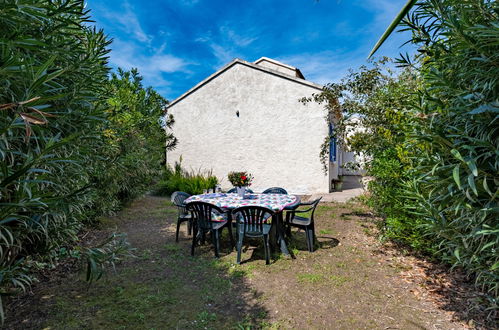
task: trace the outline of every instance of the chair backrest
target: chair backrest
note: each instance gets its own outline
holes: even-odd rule
[[[207,230],[208,229],[212,229],[213,227],[215,213],[222,214],[223,210],[216,206],[212,204],[204,202],[197,201],[195,202],[191,202],[187,204],[187,210],[192,211],[199,227],[199,228]]]
[[[237,191],[238,190],[234,187],[235,188],[231,188],[228,192],[227,190],[227,193],[236,193]],[[249,193],[252,194],[254,193],[251,189],[247,188],[246,187],[246,191]]]
[[[179,191],[175,191],[171,196],[171,200],[174,205],[177,206],[178,210],[179,210],[179,214],[186,214],[187,212],[186,207],[184,201],[191,196],[187,193]]]
[[[245,233],[254,234],[263,234],[263,225],[268,218],[274,215],[274,211],[270,209],[264,207],[256,206],[243,206],[233,210],[232,213],[237,222],[237,224],[243,228]]]
[[[310,218],[311,223],[313,223],[314,219],[314,214],[317,207],[317,206],[322,198],[322,195],[321,197],[317,199],[312,202],[311,210],[312,212]]]
[[[264,194],[288,194],[288,193],[284,188],[278,187],[272,187],[267,189],[262,192]]]

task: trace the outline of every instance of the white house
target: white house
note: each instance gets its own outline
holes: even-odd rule
[[[231,188],[226,175],[231,171],[248,171],[254,175],[253,190],[258,192],[270,187],[277,186],[285,188],[290,193],[301,194],[326,193],[331,190],[331,182],[342,174],[341,161],[345,155],[332,144],[328,174],[324,172],[319,156],[321,146],[328,135],[329,129],[324,106],[313,102],[302,104],[299,99],[321,92],[322,86],[306,80],[299,69],[268,58],[263,57],[253,63],[238,59],[232,61],[170,103],[165,111],[174,115],[175,121],[173,132],[178,140],[177,148],[167,153],[167,162],[172,165],[182,159],[183,167],[197,171],[210,170],[220,179],[223,188]]]

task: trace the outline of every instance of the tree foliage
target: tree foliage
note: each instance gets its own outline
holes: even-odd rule
[[[89,13],[82,0],[8,0],[0,2],[0,168],[0,292],[3,297],[25,288],[33,281],[29,273],[41,262],[51,262],[78,244],[78,234],[85,224],[95,221],[97,216],[115,211],[125,202],[143,192],[159,173],[164,152],[165,134],[158,120],[167,101],[150,88],[143,88],[137,71],[127,72],[120,71],[109,78],[108,55],[110,42],[101,30],[97,30],[89,25]],[[127,243],[119,234],[119,238],[94,249],[79,249],[88,259],[90,271],[102,272],[99,262],[112,264],[114,259],[106,258],[107,253],[117,258],[127,250]],[[169,147],[173,147],[175,139],[168,135]],[[171,118],[162,124],[168,126],[173,123]]]
[[[499,86],[499,9],[496,1],[426,0],[415,4],[409,1],[414,10],[402,21],[402,29],[413,32],[410,42],[418,46],[418,54],[413,61],[404,56],[396,62],[406,69],[395,75],[378,63],[351,73],[340,83],[327,85],[323,93],[314,96],[314,101],[327,102],[327,107],[336,117],[335,136],[343,140],[344,145],[366,157],[366,171],[375,179],[370,184],[370,203],[385,219],[385,235],[431,254],[440,259],[464,270],[488,293],[487,307],[497,313],[499,286],[499,208],[497,199],[499,194],[499,124]]]
[[[423,146],[417,158],[419,177],[408,183],[407,187],[417,205],[413,211],[424,223],[424,229],[432,239],[442,259],[462,268],[475,275],[476,282],[496,298],[490,301],[498,309],[497,298],[499,294],[499,211],[498,199],[499,189],[499,85],[499,7],[495,1],[477,1],[434,0],[418,3],[403,24],[414,33],[411,42],[418,46],[420,69],[423,85],[418,91],[418,102],[414,107],[422,116],[415,134],[415,142]],[[401,64],[410,65],[407,61],[401,60]]]

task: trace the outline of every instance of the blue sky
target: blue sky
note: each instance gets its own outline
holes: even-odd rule
[[[147,1],[131,0],[87,0],[87,5],[97,26],[104,29],[107,35],[114,40],[111,46],[110,63],[113,67],[121,67],[128,70],[136,66],[144,78],[144,85],[153,87],[171,101],[236,57],[249,61],[254,61],[263,56],[269,57],[299,68],[307,80],[322,84],[337,81],[345,75],[349,68],[355,68],[366,63],[366,58],[370,50],[406,1],[402,0],[258,0],[247,1],[197,0],[151,0]],[[390,37],[376,55],[396,57],[401,50],[399,46],[409,38],[407,34],[397,33]]]

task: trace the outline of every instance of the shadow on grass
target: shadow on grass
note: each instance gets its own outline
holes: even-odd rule
[[[306,233],[301,230],[293,231],[292,234],[291,239],[288,239],[288,248],[292,258],[295,258],[297,254],[304,252],[308,252],[308,248],[307,244]],[[314,253],[321,249],[329,249],[338,246],[339,242],[336,238],[327,236],[316,236],[314,243]]]
[[[439,303],[440,309],[454,313],[452,318],[469,324],[472,328],[479,329],[499,329],[499,305],[497,299],[478,291],[473,282],[461,269],[450,270],[448,266],[430,262],[422,262],[417,265],[422,268],[425,274],[423,281],[423,285],[432,291]]]
[[[474,285],[473,280],[460,269],[451,269],[450,265],[443,264],[401,243],[390,241],[390,247],[398,256],[401,250],[403,255],[415,258],[414,260],[404,264],[404,268],[411,269],[414,265],[419,271],[411,271],[411,280],[417,283],[431,292],[431,298],[438,303],[439,309],[452,313],[453,320],[466,323],[472,328],[477,329],[499,329],[499,307],[497,301],[493,302],[494,298],[483,293]],[[384,249],[380,249],[373,252],[378,255],[388,255]]]
[[[156,205],[153,198],[149,198],[144,205],[133,205],[117,222],[120,230],[127,232],[132,245],[137,247],[136,257],[117,266],[116,273],[111,272],[89,288],[83,280],[84,274],[70,274],[64,281],[51,280],[35,285],[32,296],[25,296],[23,303],[16,303],[16,309],[9,310],[6,329],[50,328],[57,329],[107,328],[114,329],[209,329],[260,328],[265,326],[268,312],[262,305],[262,294],[248,285],[245,270],[233,264],[232,255],[217,259],[213,257],[212,244],[197,247],[194,258],[190,256],[190,237],[186,236],[184,223],[179,243],[175,243],[174,230],[174,216],[170,216],[171,212],[160,214],[156,211],[158,207],[164,207],[164,203]],[[229,245],[223,244],[221,251],[225,254]]]

